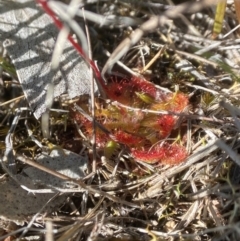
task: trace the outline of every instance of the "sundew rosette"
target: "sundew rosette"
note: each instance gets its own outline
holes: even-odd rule
[[[177,143],[168,141],[168,138],[175,126],[178,116],[173,113],[180,113],[185,109],[188,104],[188,97],[182,93],[167,93],[158,88],[153,84],[141,78],[135,77],[129,80],[123,80],[119,82],[113,81],[106,86],[105,90],[110,101],[105,102],[101,101],[97,101],[95,114],[96,120],[109,132],[107,133],[97,127],[96,132],[96,142],[99,148],[107,148],[109,142],[118,144],[122,144],[129,148],[132,156],[137,160],[152,163],[176,164],[182,162],[186,158],[187,153],[184,147]],[[73,117],[82,127],[83,133],[90,139],[93,133],[92,127],[92,123],[79,113],[74,112]],[[170,114],[158,114],[157,111],[169,111]],[[80,104],[82,108],[87,111],[89,109]]]

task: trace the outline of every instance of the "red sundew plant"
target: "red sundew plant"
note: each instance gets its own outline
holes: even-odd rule
[[[146,111],[141,111],[140,107],[146,110],[173,111],[178,113],[184,110],[188,103],[188,99],[183,93],[166,93],[156,88],[155,85],[143,79],[135,77],[129,80],[125,80],[118,82],[112,82],[106,87],[107,95],[113,102],[107,103],[98,103],[98,107],[95,114],[96,120],[106,128],[109,133],[106,133],[98,128],[96,131],[96,141],[99,147],[104,148],[107,146],[109,141],[119,143],[128,147],[132,155],[135,159],[150,163],[154,163],[158,162],[166,164],[176,164],[181,162],[186,158],[187,153],[184,147],[180,145],[168,143],[166,139],[171,133],[177,121],[177,116],[151,113]],[[83,130],[86,136],[91,137],[93,133],[91,122],[81,115],[80,113],[74,112],[72,117],[83,126]],[[127,105],[132,108],[126,108],[120,105],[115,105],[114,101]],[[79,103],[87,112],[86,107]],[[136,111],[134,108],[138,108]]]
[[[76,50],[92,68],[96,78],[111,101],[115,101],[132,108],[127,108],[111,103],[103,103],[99,101],[95,115],[98,122],[105,127],[107,133],[97,127],[96,134],[96,142],[98,146],[102,148],[118,146],[118,142],[128,147],[132,155],[135,159],[150,163],[160,162],[166,164],[176,164],[182,162],[186,158],[187,153],[184,147],[175,143],[171,144],[165,139],[171,134],[177,120],[177,116],[171,115],[154,114],[146,111],[141,111],[141,109],[156,111],[182,112],[188,104],[188,99],[183,93],[167,93],[157,88],[151,83],[142,78],[136,77],[118,82],[113,81],[105,85],[100,73],[94,62],[90,59],[86,55],[79,44],[69,34],[68,39],[72,44]],[[71,115],[83,128],[83,133],[90,139],[93,133],[92,127],[92,123],[78,112],[71,111]],[[64,28],[62,22],[56,17],[54,12],[49,8],[47,0],[36,0],[52,18],[55,24],[60,29]],[[86,112],[89,112],[86,104],[79,103]],[[114,153],[109,150],[104,153]]]

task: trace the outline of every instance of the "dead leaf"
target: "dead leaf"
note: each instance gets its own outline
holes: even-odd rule
[[[0,219],[14,222],[20,225],[23,225],[25,221],[29,221],[32,217],[34,215],[39,212],[44,205],[56,194],[54,193],[30,193],[23,189],[13,180],[9,178],[0,184]],[[50,156],[41,154],[36,160],[39,164],[45,165],[44,166],[59,172],[71,178],[78,179],[84,177],[87,163],[87,157],[80,156],[67,150],[57,150],[53,150]],[[33,167],[28,167],[22,171],[22,173],[16,175],[16,179],[31,189],[39,189],[52,188],[53,190],[56,188],[68,188],[68,184],[67,182],[35,168]],[[47,204],[43,211],[49,213],[56,209],[63,204],[66,198],[67,194],[64,194],[54,199]]]
[[[38,118],[46,111],[45,101],[48,84],[54,82],[54,97],[57,97],[64,93],[68,93],[68,97],[72,98],[86,94],[90,94],[90,72],[88,66],[84,61],[77,53],[70,43],[66,42],[64,51],[61,57],[59,68],[56,73],[51,72],[50,63],[58,32],[50,17],[37,7],[35,1],[19,0],[11,1],[0,0],[0,41],[4,42],[4,46],[7,50],[10,57],[15,66],[17,74],[27,100],[34,113],[35,117]]]

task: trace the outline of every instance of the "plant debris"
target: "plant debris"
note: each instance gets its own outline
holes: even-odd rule
[[[214,33],[215,1],[147,1],[73,1],[36,1],[10,1],[0,0],[0,41],[5,43],[0,49],[0,124],[1,173],[0,180],[0,239],[31,239],[132,241],[169,240],[239,240],[239,185],[240,181],[239,134],[240,125],[239,120],[239,29],[235,27],[239,24],[236,15],[239,11],[233,1],[228,0],[221,33]],[[38,117],[45,115],[43,132]],[[52,51],[56,57],[51,69]],[[53,22],[61,29],[59,36]],[[44,7],[46,13],[39,9],[40,5]],[[34,66],[39,69],[33,71]]]

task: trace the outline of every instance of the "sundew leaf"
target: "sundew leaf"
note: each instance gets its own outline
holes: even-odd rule
[[[46,94],[49,83],[54,83],[54,97],[57,97],[64,93],[68,93],[68,97],[72,98],[90,93],[90,72],[88,66],[84,61],[77,53],[70,43],[66,42],[64,50],[60,60],[59,68],[56,72],[51,71],[51,60],[54,47],[57,39],[58,31],[50,17],[37,7],[35,1],[19,0],[14,0],[10,1],[0,0],[0,41],[2,41],[16,69],[17,74],[27,100],[34,113],[35,117],[39,118],[46,109],[45,102]]]

